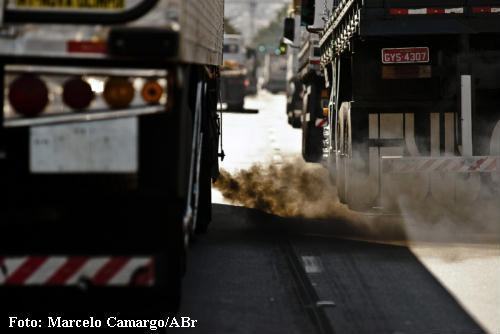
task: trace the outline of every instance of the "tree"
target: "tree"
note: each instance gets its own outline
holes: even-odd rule
[[[265,46],[266,48],[270,48],[274,49],[279,48],[281,39],[283,35],[283,23],[284,19],[287,15],[288,5],[285,5],[278,13],[273,21],[266,27],[259,30],[253,40],[251,44],[254,47]]]

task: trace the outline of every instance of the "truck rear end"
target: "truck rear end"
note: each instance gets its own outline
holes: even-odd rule
[[[286,77],[287,73],[287,59],[285,56],[273,54],[266,54],[264,61],[264,77],[263,88],[269,91],[274,94],[281,92],[285,92],[287,87]]]
[[[458,207],[476,205],[498,200],[499,176],[498,162],[500,141],[500,27],[500,2],[494,0],[480,1],[353,1],[338,3],[325,27],[320,40],[322,63],[331,90],[329,115],[332,126],[326,141],[325,152],[342,201],[354,208],[365,209],[376,207],[392,208],[400,206],[402,201],[417,203],[437,202]]]
[[[246,89],[249,84],[248,77],[247,79],[248,71],[246,65],[246,53],[243,38],[241,35],[225,35],[224,40],[224,54],[223,52],[224,63],[221,74],[221,95],[222,103],[226,103],[229,110],[242,110],[244,107],[244,100],[246,93]]]
[[[223,0],[209,2],[166,0],[125,1],[92,2],[66,1],[7,1],[3,15],[4,34],[0,38],[0,70],[4,94],[0,116],[0,186],[2,190],[0,260],[0,298],[7,303],[10,311],[61,310],[92,306],[92,310],[121,311],[175,310],[179,304],[181,279],[185,266],[185,253],[189,238],[194,232],[206,230],[211,214],[210,186],[212,177],[217,176],[217,106],[219,66],[222,62]]]

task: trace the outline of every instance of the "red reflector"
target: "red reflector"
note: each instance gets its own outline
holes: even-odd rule
[[[64,103],[73,109],[77,109],[78,110],[87,108],[90,104],[94,98],[94,94],[89,84],[80,78],[74,78],[65,82],[63,89],[63,99]]]
[[[390,14],[393,15],[408,15],[408,9],[398,8],[391,8],[389,11]]]
[[[68,41],[67,44],[67,52],[72,53],[106,53],[107,51],[107,46],[105,42],[99,41]]]
[[[30,74],[24,74],[17,78],[10,84],[8,97],[10,103],[16,112],[27,117],[32,117],[37,115],[44,110],[48,103],[48,90],[44,82],[34,75]]]
[[[479,13],[490,13],[491,11],[491,7],[473,7],[472,10],[472,12],[476,14]]]
[[[445,14],[445,10],[442,8],[427,8],[427,14]]]

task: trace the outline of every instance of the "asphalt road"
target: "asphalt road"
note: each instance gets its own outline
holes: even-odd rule
[[[198,333],[457,333],[471,334],[484,332],[420,262],[407,247],[337,239],[335,222],[331,222],[332,234],[323,228],[325,237],[307,235],[309,224],[316,233],[316,223],[297,219],[287,219],[240,207],[217,204],[214,208],[214,220],[208,235],[198,238],[190,254],[188,271],[183,288],[184,295],[180,315],[189,316],[198,320],[198,327],[191,329],[178,329]]]
[[[383,216],[372,225],[376,242],[391,242],[395,240],[404,240],[400,244],[418,260],[439,283],[486,332],[495,334],[500,333],[500,268],[500,234],[498,228],[498,218],[482,222],[479,227],[459,221],[454,223],[448,221],[445,214],[441,214],[441,220],[432,222],[408,216],[394,224]],[[280,166],[294,164],[301,151],[301,131],[290,127],[286,121],[285,109],[286,99],[284,95],[273,95],[261,90],[258,96],[246,98],[246,108],[260,110],[258,114],[224,113],[224,147],[227,157],[221,164],[223,168],[233,174],[240,170],[247,170],[253,166]],[[287,224],[293,224],[305,234],[326,234],[334,237],[348,235],[353,238],[365,240],[373,240],[360,232],[359,226],[340,221],[333,225],[326,222],[308,221],[307,227],[299,222],[287,220]],[[220,192],[213,189],[213,200],[217,203],[231,204]],[[333,214],[351,218],[355,213],[341,207],[342,211]],[[284,181],[282,185],[288,186]]]

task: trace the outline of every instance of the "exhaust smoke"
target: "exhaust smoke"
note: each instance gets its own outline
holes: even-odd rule
[[[301,222],[303,228],[306,233],[315,233],[337,237],[358,238],[366,240],[395,241],[404,241],[406,238],[400,222],[394,220],[392,215],[370,215],[352,211],[339,201],[336,190],[329,178],[328,171],[319,164],[308,164],[298,158],[285,160],[282,164],[256,164],[245,170],[240,170],[234,173],[222,170],[219,179],[214,183],[214,187],[220,191],[226,200],[233,204],[241,205],[248,208],[258,209],[273,215],[290,218],[305,218]]]
[[[256,164],[245,170],[240,170],[233,173],[223,170],[214,187],[219,190],[229,203],[260,210],[273,215],[290,218],[303,218],[304,230],[308,233],[325,233],[336,237],[359,238],[364,240],[405,243],[415,241],[444,242],[489,243],[498,241],[500,234],[500,207],[494,203],[477,203],[473,205],[461,205],[440,203],[430,198],[424,201],[416,201],[413,197],[395,188],[387,192],[392,194],[395,202],[390,213],[386,211],[370,211],[370,213],[353,211],[339,201],[336,189],[329,180],[328,170],[317,164],[308,164],[299,158],[286,160],[281,164]]]

